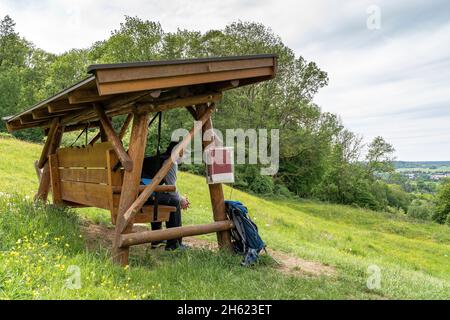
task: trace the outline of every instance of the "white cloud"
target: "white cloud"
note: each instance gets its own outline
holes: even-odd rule
[[[330,0],[308,1],[229,0],[191,1],[172,0],[158,1],[129,0],[65,1],[0,0],[0,15],[10,14],[17,23],[17,31],[43,49],[57,53],[73,48],[87,47],[97,40],[105,39],[123,20],[124,15],[138,16],[144,19],[160,21],[165,31],[173,31],[178,28],[204,31],[215,28],[222,28],[227,24],[238,19],[261,22],[273,29],[296,54],[317,62],[330,75],[330,85],[317,94],[316,101],[325,110],[340,114],[345,124],[355,131],[364,135],[368,140],[379,134],[394,144],[399,158],[405,160],[450,160],[450,128],[447,124],[450,116],[450,8],[446,2],[438,0],[426,2],[417,0],[383,1],[356,0],[340,2]],[[367,6],[377,4],[381,10],[381,30],[371,31],[366,28]]]

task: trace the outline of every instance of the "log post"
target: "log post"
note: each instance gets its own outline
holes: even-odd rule
[[[41,174],[41,178],[40,178],[38,191],[33,199],[36,201],[42,201],[45,203],[47,202],[48,194],[50,187],[50,172],[49,163],[50,162],[46,161]],[[48,155],[54,154],[59,147],[61,142],[62,137],[64,130],[64,126],[58,126],[54,134],[49,143],[48,151]],[[49,137],[50,139],[50,134]]]
[[[138,195],[141,175],[147,140],[147,136],[149,119],[149,112],[138,113],[136,110],[133,117],[133,122],[129,148],[128,153],[134,164],[131,171],[125,171],[120,199],[115,232],[115,236],[113,246],[113,260],[117,263],[124,265],[128,265],[129,248],[120,248],[120,239],[122,232],[129,232],[132,228],[132,220],[128,224],[124,219],[124,214],[134,202]],[[126,227],[121,228],[122,224]]]
[[[59,119],[55,117],[52,121],[47,138],[46,140],[39,160],[37,166],[40,169],[42,169],[48,160],[49,150],[51,143],[54,138],[59,123]]]
[[[209,189],[210,197],[213,213],[214,221],[221,221],[228,220],[225,207],[224,196],[222,184],[208,184]],[[226,230],[217,232],[217,237],[219,248],[230,250],[232,250],[231,238],[231,234],[230,230]],[[212,129],[212,122],[210,116],[206,121],[203,126],[203,133],[208,130]],[[197,106],[196,110],[197,112],[197,118],[204,114],[207,107],[204,105],[200,106]],[[216,144],[214,138],[210,141],[204,141],[202,137],[202,145],[204,150],[212,144]]]
[[[100,120],[101,126],[105,132],[115,151],[117,155],[125,170],[129,172],[133,170],[133,162],[130,157],[125,150],[122,143],[120,139],[114,130],[111,123],[110,119],[106,115],[103,109],[100,104],[94,104],[94,108]]]

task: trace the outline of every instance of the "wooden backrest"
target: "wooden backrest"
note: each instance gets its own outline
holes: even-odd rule
[[[112,186],[120,186],[122,182],[122,174],[120,170],[114,171],[111,169],[118,163],[118,158],[114,151],[110,142],[105,142],[96,144],[82,148],[63,148],[58,150],[55,157],[51,158],[52,162],[57,161],[57,164],[51,163],[51,170],[52,180],[59,180],[60,198],[64,201],[111,210],[113,205],[112,190]]]

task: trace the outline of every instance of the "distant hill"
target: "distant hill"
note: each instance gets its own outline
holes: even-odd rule
[[[436,169],[442,167],[450,167],[450,161],[394,161],[394,165],[396,169],[409,168],[423,168]]]

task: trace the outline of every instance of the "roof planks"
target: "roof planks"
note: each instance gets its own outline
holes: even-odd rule
[[[22,112],[13,116],[3,118],[7,125],[8,130],[12,131],[35,127],[49,128],[55,116],[59,118],[63,125],[78,125],[99,120],[98,115],[93,108],[94,103],[102,104],[108,116],[113,116],[127,113],[134,107],[157,111],[209,102],[214,102],[221,97],[222,91],[249,84],[271,79],[276,75],[276,55],[265,54],[261,55],[203,58],[195,59],[92,65],[87,69],[91,76]]]

